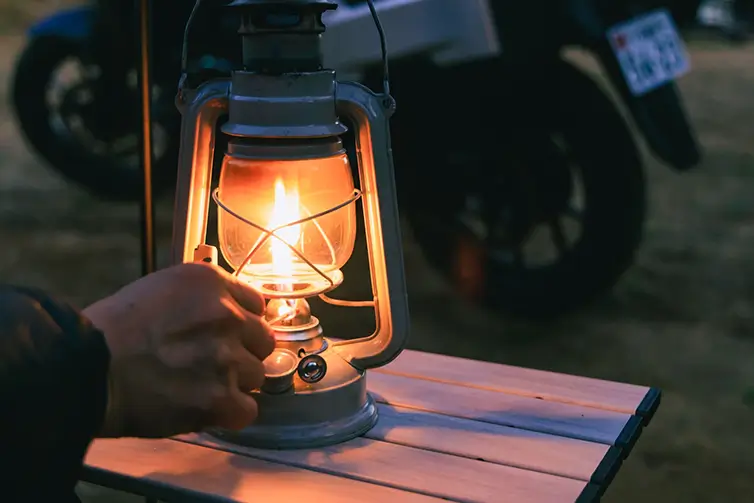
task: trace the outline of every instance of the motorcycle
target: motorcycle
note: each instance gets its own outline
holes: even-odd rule
[[[565,47],[581,47],[594,55],[654,155],[667,165],[682,172],[699,164],[701,153],[674,80],[689,70],[688,57],[670,12],[657,3],[575,0],[554,3],[465,1],[445,3],[442,9],[433,2],[383,1],[380,10],[392,53],[391,88],[399,107],[392,127],[401,208],[426,259],[464,295],[484,305],[532,318],[556,316],[578,308],[611,287],[631,264],[641,240],[645,213],[646,185],[641,154],[626,119],[599,83],[562,56]],[[376,86],[381,72],[367,22],[366,6],[356,0],[333,12],[328,20],[329,38],[323,49],[334,67]],[[422,19],[421,29],[408,30],[409,19]],[[426,83],[433,83],[434,92],[427,91]],[[373,62],[372,71],[362,71]],[[462,39],[464,43],[442,43]]]
[[[391,52],[390,83],[399,107],[391,125],[401,207],[427,260],[464,295],[486,305],[530,317],[554,316],[572,310],[611,287],[631,264],[641,238],[645,214],[645,180],[640,152],[625,118],[598,81],[563,58],[564,48],[577,45],[593,53],[654,154],[666,164],[681,171],[697,165],[701,155],[674,81],[689,69],[683,42],[670,13],[658,1],[568,0],[541,3],[488,0],[375,0]],[[17,67],[13,94],[18,120],[30,143],[53,165],[71,179],[108,198],[138,198],[141,180],[133,162],[124,163],[125,155],[85,148],[49,125],[50,106],[41,103],[40,80],[46,86],[62,54],[101,69],[85,73],[85,93],[76,87],[62,108],[89,119],[90,129],[107,135],[98,142],[111,146],[113,138],[138,131],[129,77],[134,50],[114,35],[125,14],[102,15],[113,3],[103,2],[97,7],[66,11],[35,26]],[[339,7],[324,18],[329,32],[322,47],[326,65],[373,88],[382,84],[382,58],[366,0],[339,0]],[[191,11],[179,0],[161,23],[156,19],[155,123],[165,131],[162,150],[156,153],[154,193],[165,191],[173,182],[179,123],[171,92],[178,81],[183,34],[164,25],[184,25]],[[191,46],[187,78],[199,79],[225,75],[239,65],[238,40],[213,39],[212,46]],[[545,256],[531,258],[528,248],[547,229],[553,249]],[[191,23],[198,29],[211,29],[211,23]],[[203,7],[216,8],[221,2],[203,2]]]

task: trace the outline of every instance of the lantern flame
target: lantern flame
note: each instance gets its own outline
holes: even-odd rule
[[[282,291],[288,291],[292,288],[294,272],[294,260],[295,254],[288,245],[296,247],[301,238],[301,224],[294,224],[281,228],[275,232],[276,237],[270,237],[270,251],[272,259],[272,272],[278,279],[278,289]],[[274,188],[274,197],[272,213],[268,228],[274,229],[301,219],[299,208],[300,207],[298,190],[294,187],[287,190],[281,178],[277,178]]]

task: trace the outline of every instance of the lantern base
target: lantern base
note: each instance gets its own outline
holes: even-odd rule
[[[308,384],[295,377],[294,387],[285,393],[277,394],[258,392],[252,393],[259,406],[259,416],[253,424],[239,431],[213,429],[207,433],[229,442],[257,448],[281,450],[311,448],[337,444],[362,435],[371,429],[377,422],[378,414],[374,400],[368,395],[366,385],[366,373],[355,369],[331,348],[320,354],[327,362],[327,373],[320,382]]]

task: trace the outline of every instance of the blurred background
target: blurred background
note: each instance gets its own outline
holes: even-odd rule
[[[678,82],[679,92],[702,150],[700,165],[689,171],[672,170],[651,152],[592,50],[568,49],[564,58],[593,78],[611,97],[633,134],[646,181],[622,168],[630,151],[598,165],[607,178],[601,196],[634,208],[634,218],[623,215],[611,224],[610,206],[599,207],[600,199],[587,199],[604,218],[595,230],[611,242],[579,253],[586,256],[546,282],[538,271],[530,276],[477,265],[490,257],[460,234],[427,236],[422,211],[406,210],[404,245],[413,327],[411,347],[423,350],[658,387],[665,393],[658,413],[606,495],[605,502],[751,502],[754,483],[754,239],[754,49],[741,25],[731,23],[713,6],[707,8],[705,22],[718,27],[701,29],[696,22],[682,22],[692,68]],[[82,307],[138,277],[140,273],[139,204],[124,196],[116,202],[59,174],[22,133],[12,108],[14,70],[29,40],[25,31],[40,19],[77,2],[62,0],[0,0],[0,234],[6,243],[0,250],[1,281],[42,287]],[[458,183],[451,164],[438,167],[427,150],[429,171],[405,181],[400,173],[422,167],[421,149],[429,150],[430,125],[415,151],[395,157],[401,197],[416,187],[425,186],[416,203],[431,213],[442,195],[426,173],[447,167],[451,183]],[[165,265],[170,245],[172,198],[168,189],[157,202],[158,264]],[[325,329],[359,335],[369,329],[364,313],[341,313],[321,308]],[[348,263],[343,295],[363,295],[365,255],[361,250]],[[515,305],[516,292],[480,283],[480,275],[495,281],[539,281],[527,305]],[[633,203],[624,189],[633,183],[642,183],[647,197],[646,215],[641,214],[641,190],[635,188]],[[115,501],[90,488],[84,489],[85,501]],[[63,151],[61,163],[81,167],[82,159]],[[540,92],[560,93],[557,81],[548,81]],[[568,304],[568,291],[582,292],[577,306]],[[491,122],[505,122],[508,111],[503,107]],[[528,128],[514,109],[515,128]],[[399,97],[400,111],[410,109],[411,101]],[[596,255],[613,249],[623,242],[615,257]],[[518,264],[516,255],[503,261],[511,268]],[[487,76],[505,81],[505,72]],[[22,87],[37,85],[30,79]]]

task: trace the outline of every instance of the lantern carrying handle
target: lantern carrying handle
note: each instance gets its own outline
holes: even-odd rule
[[[389,95],[377,94],[360,84],[349,82],[339,82],[336,89],[337,112],[340,117],[349,119],[356,129],[355,138],[365,223],[376,324],[375,332],[370,336],[356,339],[334,341],[331,347],[359,370],[383,366],[392,361],[407,345],[409,330],[409,316],[402,248],[401,231],[390,141],[388,120],[394,109],[393,100]]]

